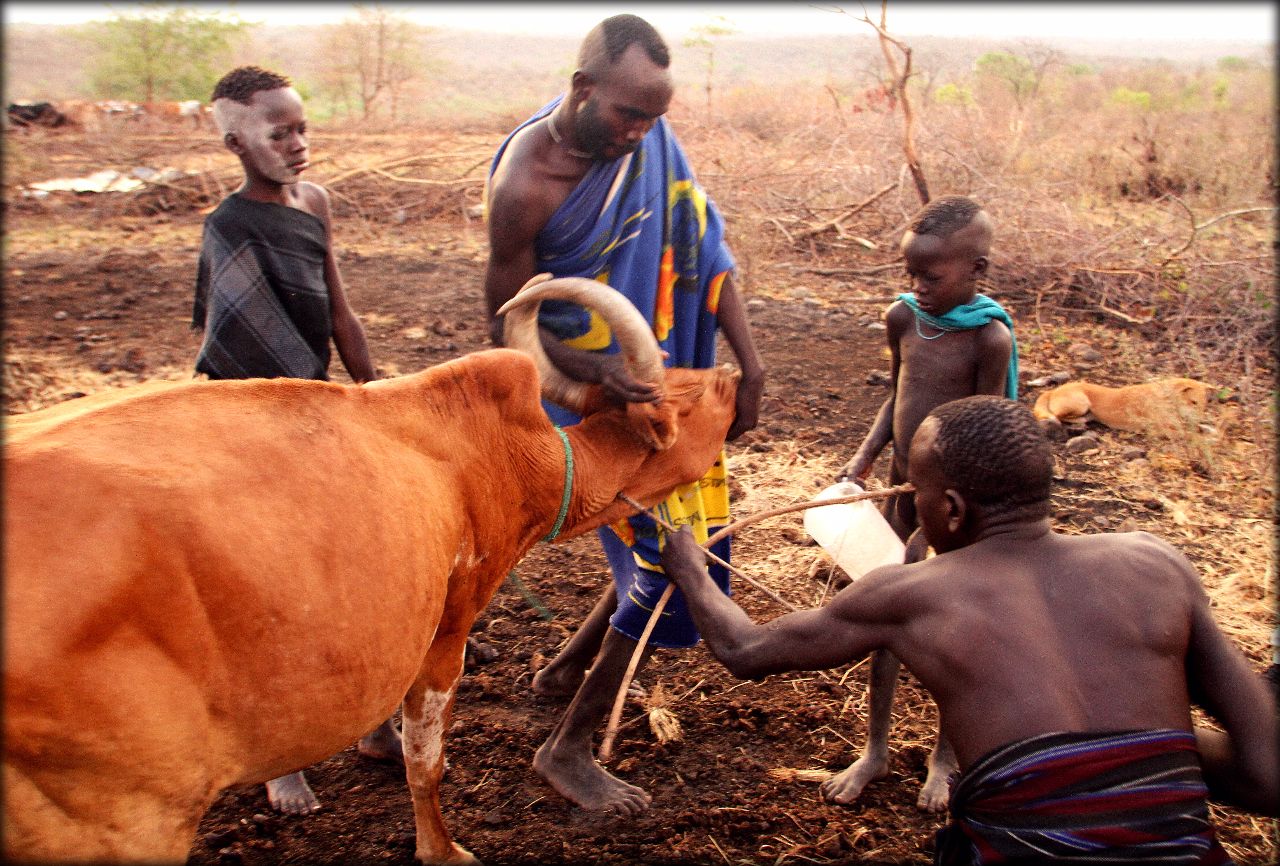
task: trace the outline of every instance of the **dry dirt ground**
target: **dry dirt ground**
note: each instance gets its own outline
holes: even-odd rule
[[[745,683],[733,680],[703,649],[659,653],[640,680],[680,721],[683,739],[660,745],[647,723],[647,703],[629,703],[610,769],[653,794],[653,809],[630,822],[596,818],[568,805],[534,774],[529,761],[562,709],[528,690],[532,670],[555,653],[589,609],[607,576],[593,538],[534,549],[482,613],[483,639],[498,651],[497,660],[471,667],[462,682],[447,746],[450,768],[441,791],[444,811],[455,838],[487,863],[929,863],[940,819],[914,808],[936,716],[928,695],[905,672],[896,703],[891,775],[849,808],[823,803],[816,784],[789,771],[843,769],[864,738],[866,666]],[[55,194],[41,200],[23,199],[6,189],[4,278],[5,403],[7,412],[31,409],[110,386],[188,375],[198,344],[188,325],[201,218],[198,208],[178,206],[148,214],[111,195]],[[864,434],[885,397],[883,335],[875,326],[889,288],[820,287],[798,297],[783,287],[748,286],[750,316],[770,376],[760,426],[729,449],[738,515],[806,498],[825,485]],[[1127,434],[1095,429],[1098,449],[1077,455],[1059,441],[1058,529],[1067,532],[1136,527],[1157,532],[1180,546],[1200,565],[1225,621],[1258,670],[1265,666],[1268,610],[1263,574],[1270,544],[1269,502],[1233,479],[1231,456],[1223,451],[1210,478],[1186,454]],[[429,220],[356,231],[339,220],[337,231],[345,280],[383,375],[407,373],[486,346],[480,287],[486,246],[481,223],[461,208]],[[261,784],[229,789],[201,822],[189,864],[411,862],[414,823],[402,769],[359,759],[352,748],[306,770],[324,810],[304,820],[271,813]],[[808,572],[815,555],[794,515],[755,524],[736,539],[735,561],[798,605],[821,600],[828,571]],[[1275,823],[1215,808],[1223,839],[1240,863],[1275,862]],[[41,159],[62,175],[86,174],[103,166],[69,134],[40,139]],[[1059,369],[1079,372],[1049,344],[1023,337],[1024,380]],[[757,620],[782,613],[777,603],[739,581],[736,596]],[[148,145],[163,160],[203,152],[177,136]],[[1133,337],[1095,332],[1097,348]]]

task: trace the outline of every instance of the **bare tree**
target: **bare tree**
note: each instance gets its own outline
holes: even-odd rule
[[[1014,102],[1013,138],[1009,147],[1006,166],[1013,163],[1021,149],[1025,128],[1026,113],[1036,100],[1042,83],[1049,69],[1062,61],[1062,55],[1054,49],[1039,44],[1025,44],[1023,52],[1018,54],[1003,51],[989,52],[979,57],[974,66],[979,76],[998,82],[1007,89]]]
[[[148,2],[131,12],[115,12],[110,20],[85,26],[85,34],[103,48],[93,67],[93,85],[95,92],[117,98],[136,99],[149,103],[162,99],[207,99],[234,47],[241,42],[251,27],[235,15],[207,14],[186,7],[173,7],[161,2]]]
[[[882,0],[879,23],[872,21],[864,8],[861,20],[872,27],[877,33],[888,77],[888,84],[903,112],[903,149],[907,164],[922,204],[927,204],[930,200],[927,183],[915,145],[915,111],[908,94],[907,85],[914,73],[911,47],[904,42],[891,36],[887,29],[887,0]]]
[[[686,47],[702,48],[706,56],[706,78],[705,82],[706,106],[708,113],[711,113],[713,98],[713,78],[715,66],[716,39],[736,34],[738,30],[728,20],[725,16],[718,15],[710,22],[693,28],[694,35],[685,40]]]
[[[326,47],[334,59],[325,76],[325,83],[335,100],[350,106],[353,97],[358,103],[362,118],[367,119],[385,104],[391,119],[396,120],[405,86],[423,73],[425,66],[421,58],[420,39],[423,29],[404,18],[402,14],[378,4],[371,6],[356,4],[354,16],[332,26]]]

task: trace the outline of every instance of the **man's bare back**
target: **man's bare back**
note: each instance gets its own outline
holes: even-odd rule
[[[892,567],[865,577],[859,591],[833,601],[833,617],[854,622],[897,608],[912,623],[887,645],[929,690],[939,707],[943,732],[954,745],[962,769],[996,746],[1039,733],[1144,729],[1191,729],[1183,659],[1194,625],[1195,593],[1203,594],[1187,560],[1169,545],[1146,533],[1069,537],[1053,533],[1046,526],[1000,535],[909,567]]]
[[[1083,771],[1108,791],[1146,790],[1152,780],[1129,744],[1147,737],[1187,775],[1177,785],[1196,835],[1207,827],[1200,774],[1211,795],[1261,814],[1275,814],[1280,802],[1277,707],[1262,678],[1213,620],[1208,598],[1190,562],[1172,546],[1146,533],[1068,536],[1052,533],[1048,510],[1054,455],[1028,408],[1005,398],[978,395],[940,406],[921,424],[910,450],[910,467],[921,530],[939,556],[920,563],[879,568],[843,589],[827,607],[797,611],[758,626],[731,600],[715,594],[690,537],[673,536],[662,556],[665,571],[682,589],[710,650],[737,677],[755,679],[775,673],[834,668],[884,648],[909,666],[939,705],[941,728],[969,782],[969,805],[985,779],[998,787],[1011,748],[1050,762],[1058,757],[1037,751],[1044,738],[1082,745],[1081,761],[1116,742],[1125,771],[1113,777],[1105,762]],[[980,822],[1005,816],[1017,825],[1027,796],[1044,806],[1046,793],[1067,793],[1080,778],[1065,770],[1023,787],[1020,799],[987,800]],[[1156,845],[1171,828],[1145,824],[1151,816],[1117,814],[1108,819],[1119,844],[1132,844],[1126,828],[1144,826]],[[1192,703],[1221,725],[1222,732],[1192,726]],[[1078,816],[1066,802],[1055,819],[1069,828]],[[1212,844],[1210,834],[1186,844]]]

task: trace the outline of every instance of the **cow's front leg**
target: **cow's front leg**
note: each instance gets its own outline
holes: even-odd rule
[[[406,695],[403,707],[403,745],[408,783],[413,801],[417,839],[416,858],[426,864],[475,864],[479,862],[471,853],[451,841],[440,810],[439,787],[444,769],[444,737],[449,725],[457,684],[462,672],[467,631],[463,629],[455,634],[437,635],[417,680]]]

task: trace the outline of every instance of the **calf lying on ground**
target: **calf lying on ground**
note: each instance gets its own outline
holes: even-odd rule
[[[1195,380],[1184,378],[1172,378],[1116,388],[1081,381],[1069,382],[1041,393],[1034,404],[1034,416],[1043,423],[1056,424],[1094,419],[1109,427],[1134,432],[1155,432],[1169,434],[1194,428],[1203,416],[1210,386]]]
[[[467,862],[473,858],[449,839],[439,808],[443,745],[469,628],[510,568],[549,531],[567,539],[630,513],[619,491],[649,505],[702,474],[716,458],[734,416],[737,372],[664,369],[650,330],[622,295],[589,280],[557,280],[525,290],[510,302],[508,343],[528,348],[482,351],[410,376],[358,386],[286,379],[150,384],[15,418],[4,449],[3,854],[7,860],[184,861],[200,817],[225,786],[260,782],[306,766],[344,748],[403,705],[404,750],[417,827],[417,857],[428,862]],[[637,380],[666,383],[659,404],[607,404],[597,387],[566,381],[540,352],[535,310],[542,297],[566,297],[595,308],[615,330]],[[546,391],[586,417],[560,434],[539,403],[539,371]]]

